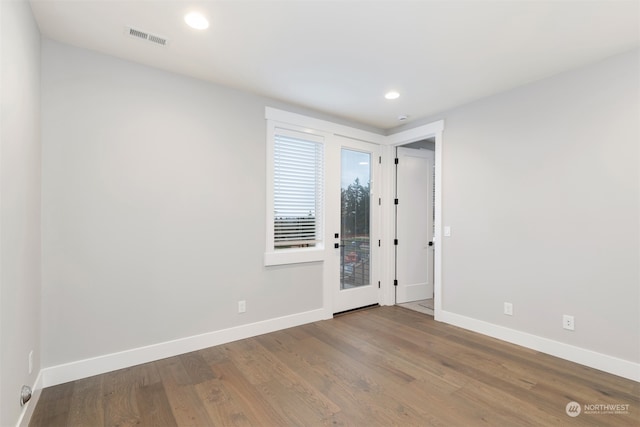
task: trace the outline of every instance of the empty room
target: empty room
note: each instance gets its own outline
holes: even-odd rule
[[[477,426],[636,426],[640,424],[640,1],[513,1],[131,0],[0,0],[0,426]]]

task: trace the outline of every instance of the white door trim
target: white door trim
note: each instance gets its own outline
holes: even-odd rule
[[[383,295],[384,305],[394,305],[394,292],[393,285],[394,273],[393,269],[394,263],[393,239],[394,221],[393,189],[395,184],[394,164],[393,160],[395,147],[430,138],[435,138],[435,203],[434,262],[434,320],[441,320],[442,300],[442,145],[443,141],[442,136],[444,129],[444,119],[435,122],[408,130],[389,135],[384,148],[384,158],[388,159],[383,166],[383,175],[387,184],[384,188],[385,194],[383,200],[389,201],[385,204],[385,222],[383,226],[383,240],[392,244],[386,244],[383,255],[386,262],[382,263],[387,267],[383,273],[385,287]]]

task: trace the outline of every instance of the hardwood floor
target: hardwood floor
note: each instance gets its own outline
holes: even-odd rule
[[[396,305],[405,308],[425,314],[432,316],[434,316],[434,299],[425,299],[424,300],[420,300],[404,303],[400,303]]]
[[[297,426],[336,425],[365,426],[550,426],[569,425],[592,426],[640,426],[640,384],[592,369],[434,321],[431,317],[399,307],[379,307],[337,317],[333,319],[268,334],[44,389],[29,426]],[[566,407],[571,400],[586,405],[628,405],[627,414],[582,413],[576,417],[567,416]]]

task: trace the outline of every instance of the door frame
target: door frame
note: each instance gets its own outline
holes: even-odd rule
[[[381,238],[382,210],[376,199],[382,195],[378,185],[382,182],[380,164],[378,158],[381,154],[381,144],[351,138],[341,135],[334,135],[334,145],[330,148],[334,151],[337,161],[341,159],[342,149],[347,149],[371,154],[370,165],[371,180],[370,205],[370,286],[365,293],[375,294],[375,301],[369,300],[364,305],[381,304],[381,289],[376,286],[376,282],[380,281],[380,265],[382,261],[380,250],[375,241]],[[328,257],[326,261],[326,273],[329,277],[334,276],[328,283],[332,283],[331,305],[333,314],[359,308],[342,304],[351,300],[349,295],[341,301],[337,301],[340,293],[363,293],[365,289],[340,290],[340,249],[333,249],[335,257]],[[330,201],[328,195],[330,191],[329,186],[325,191],[327,195],[327,211],[331,210],[340,213],[341,207],[341,199],[339,190],[335,195],[335,201]],[[339,241],[338,239],[331,239],[335,231],[339,232],[341,241],[342,235],[340,215],[337,216],[333,229],[327,229],[327,241],[331,242],[330,246]],[[327,180],[332,182],[332,188],[340,189],[342,166],[341,161],[339,161],[340,173],[335,173],[332,180],[329,176]],[[327,214],[327,224],[331,217]]]
[[[394,277],[395,254],[393,243],[395,217],[393,199],[395,185],[394,160],[396,147],[429,138],[435,138],[435,203],[434,238],[434,320],[440,320],[442,308],[442,245],[443,241],[442,224],[442,151],[444,124],[444,119],[411,129],[395,133],[388,136],[382,147],[383,157],[383,173],[384,180],[383,197],[387,202],[383,204],[384,210],[383,215],[385,219],[382,225],[383,242],[389,242],[383,246],[382,277],[384,281],[382,300],[384,305],[395,305],[395,290],[393,285]]]

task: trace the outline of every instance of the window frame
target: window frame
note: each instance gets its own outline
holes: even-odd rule
[[[267,115],[267,152],[266,185],[267,189],[266,233],[266,248],[264,256],[264,265],[266,266],[325,261],[325,221],[326,199],[322,198],[319,226],[320,233],[317,237],[318,241],[315,246],[299,248],[276,248],[275,244],[274,186],[274,157],[275,137],[279,129],[297,134],[309,135],[309,140],[315,142],[322,141],[323,167],[326,171],[327,142],[331,135],[324,132],[306,127],[281,122],[271,119]],[[326,173],[323,173],[322,182],[324,191],[326,191]]]

